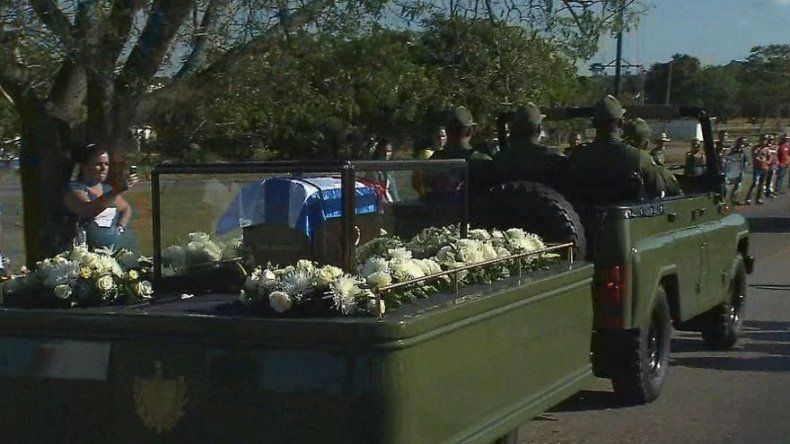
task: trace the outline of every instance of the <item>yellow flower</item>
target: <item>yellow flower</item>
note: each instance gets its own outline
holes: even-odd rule
[[[87,279],[90,278],[91,274],[91,270],[87,267],[82,267],[80,271],[80,275],[83,279]]]
[[[128,277],[132,280],[137,280],[139,277],[139,273],[135,270],[130,270],[128,273]]]

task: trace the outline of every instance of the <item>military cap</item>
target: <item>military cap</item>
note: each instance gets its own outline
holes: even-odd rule
[[[666,142],[670,142],[671,140],[668,136],[666,132],[662,132],[657,140],[657,141]]]
[[[515,126],[530,125],[535,126],[539,125],[546,116],[542,114],[539,108],[534,103],[530,102],[523,106],[519,107],[515,112],[512,123]]]
[[[449,110],[447,114],[446,121],[446,127],[470,127],[475,125],[471,112],[467,108],[463,106],[458,106]]]
[[[615,97],[611,95],[607,95],[593,106],[593,119],[600,120],[614,120],[622,118],[626,111]]]
[[[640,145],[649,139],[651,135],[651,130],[645,119],[637,118],[632,121],[628,122],[625,127],[626,138]]]

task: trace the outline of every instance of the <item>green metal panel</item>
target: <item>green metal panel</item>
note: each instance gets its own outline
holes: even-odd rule
[[[382,321],[366,318],[338,319],[263,319],[164,314],[143,311],[93,314],[51,310],[1,310],[0,343],[0,423],[5,439],[62,442],[193,442],[265,440],[269,442],[486,442],[506,432],[577,391],[590,372],[589,351],[592,324],[591,265],[577,264],[572,271],[561,271],[567,264],[523,278],[521,284],[512,282],[488,286],[410,316],[391,316]]]

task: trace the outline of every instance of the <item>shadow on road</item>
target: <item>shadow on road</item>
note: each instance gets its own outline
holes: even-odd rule
[[[550,412],[576,412],[596,410],[602,410],[614,408],[626,407],[626,405],[619,401],[613,392],[609,391],[603,391],[583,390],[567,400],[551,409]]]
[[[783,372],[790,371],[790,322],[748,321],[744,323],[740,343],[732,351],[717,352],[717,356],[701,355],[697,353],[707,351],[704,343],[700,340],[688,337],[673,338],[671,365],[705,369],[768,372]],[[682,355],[684,353],[692,353],[688,356]],[[720,355],[725,352],[727,356]]]

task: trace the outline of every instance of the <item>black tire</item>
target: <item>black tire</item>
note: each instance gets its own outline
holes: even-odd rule
[[[471,220],[474,225],[483,227],[504,229],[513,228],[520,228],[539,235],[547,242],[575,242],[575,256],[582,258],[586,256],[587,244],[584,230],[579,216],[572,206],[560,193],[549,187],[538,183],[523,181],[518,181],[500,184],[492,187],[483,194],[477,194],[470,203],[472,209]]]
[[[736,266],[736,271],[730,283],[728,302],[715,308],[711,315],[710,326],[702,331],[703,340],[708,347],[715,350],[724,350],[731,349],[738,341],[742,327],[746,300],[746,271],[743,258],[739,257]]]
[[[643,404],[655,400],[660,394],[668,373],[671,336],[671,318],[665,290],[659,286],[651,312],[649,325],[644,326],[624,339],[619,362],[612,377],[612,382],[615,393],[623,402],[631,404]]]

